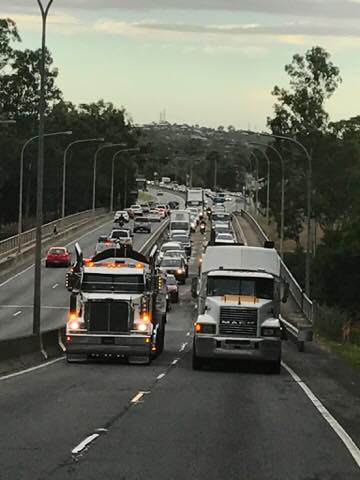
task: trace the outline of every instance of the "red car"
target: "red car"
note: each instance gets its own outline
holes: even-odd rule
[[[51,266],[60,266],[67,267],[71,265],[71,255],[69,251],[68,251],[66,247],[51,247],[48,252],[46,257],[45,264],[46,268],[50,267]]]

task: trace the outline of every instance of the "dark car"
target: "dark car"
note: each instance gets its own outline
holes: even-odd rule
[[[169,201],[169,206],[171,210],[178,209],[179,209],[179,202],[175,201]]]
[[[133,229],[134,233],[139,232],[151,233],[151,225],[150,220],[146,217],[135,217],[134,221],[134,225]]]
[[[178,303],[179,299],[179,289],[177,281],[174,275],[170,274],[166,276],[166,287],[169,298],[172,304],[173,303]]]

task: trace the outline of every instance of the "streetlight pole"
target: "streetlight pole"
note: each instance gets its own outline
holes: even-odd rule
[[[253,145],[254,149],[258,151],[263,154],[264,157],[267,162],[267,189],[266,218],[267,223],[269,226],[269,222],[270,202],[270,173],[271,165],[269,156],[267,155],[265,151],[259,148],[258,148],[250,142],[250,145]]]
[[[114,187],[115,167],[115,161],[117,157],[118,156],[122,153],[135,152],[139,152],[141,148],[135,148],[123,149],[118,151],[113,155],[112,160],[111,181],[110,202],[110,214],[113,210],[114,198]]]
[[[92,207],[93,213],[95,213],[96,201],[96,185],[97,161],[99,153],[103,150],[107,148],[124,146],[124,144],[123,143],[119,143],[115,144],[110,143],[99,147],[96,151],[94,156],[93,169],[93,182],[92,203]]]
[[[283,135],[265,133],[261,133],[249,131],[242,131],[241,133],[248,135],[256,135],[266,137],[270,137],[278,139],[287,141],[294,144],[300,148],[305,155],[307,162],[308,167],[307,170],[307,239],[306,255],[305,268],[305,290],[307,295],[310,296],[310,279],[311,273],[310,269],[311,263],[311,230],[312,202],[312,158],[309,152],[303,143],[291,137]]]
[[[18,251],[21,252],[21,238],[23,218],[23,187],[24,165],[24,153],[27,146],[35,140],[38,140],[38,135],[32,137],[26,141],[22,147],[20,157],[19,189],[18,224]],[[62,131],[64,132],[44,133],[44,137],[49,137],[63,135],[71,135],[73,131]]]
[[[66,148],[63,155],[63,168],[62,189],[62,213],[61,217],[64,218],[65,216],[66,190],[66,177],[67,157],[68,153],[72,146],[78,144],[94,142],[103,142],[105,138],[94,138],[92,139],[77,140],[75,141],[70,143]]]
[[[280,236],[280,255],[283,260],[284,233],[285,213],[285,164],[284,159],[280,152],[276,148],[271,145],[259,142],[252,141],[248,143],[251,145],[260,146],[270,149],[275,152],[279,159],[280,159],[282,176],[281,174],[281,215]]]
[[[35,259],[34,292],[33,323],[33,334],[40,334],[41,298],[41,264],[42,242],[43,204],[43,187],[44,165],[44,139],[45,117],[45,99],[46,77],[46,70],[45,66],[46,60],[46,23],[49,11],[54,0],[49,0],[45,8],[40,0],[37,0],[40,9],[42,20],[41,62],[40,63],[39,120],[38,150],[37,173],[37,191],[36,214],[36,236]]]
[[[258,179],[259,173],[259,163],[258,158],[253,151],[250,151],[250,155],[255,159],[255,166],[256,164],[255,173],[255,213],[257,216],[258,212],[258,185],[259,177]]]

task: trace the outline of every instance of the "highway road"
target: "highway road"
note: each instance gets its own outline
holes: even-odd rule
[[[27,335],[32,333],[34,267],[31,266],[0,284],[0,339],[12,338]],[[49,330],[63,326],[66,321],[66,317],[69,306],[69,294],[65,288],[65,278],[66,268],[45,268],[43,261],[42,278],[42,297],[41,330]],[[73,253],[75,244],[78,240],[86,256],[93,255],[97,239],[100,235],[109,233],[118,226],[111,221],[104,224],[83,235],[66,245]],[[134,248],[138,249],[149,239],[149,234],[137,233],[134,237]],[[175,198],[171,193],[165,193],[163,197],[159,197],[159,202],[168,201]],[[152,223],[152,234],[160,227],[161,223]]]
[[[96,480],[103,478],[126,480],[158,479],[163,480],[358,480],[360,476],[360,461],[356,464],[357,450],[350,451],[341,439],[335,423],[329,426],[323,406],[340,422],[356,443],[360,445],[359,406],[359,378],[332,368],[333,358],[326,353],[315,350],[300,355],[291,343],[284,344],[284,361],[287,368],[293,368],[299,376],[294,378],[285,367],[279,376],[266,374],[260,366],[244,363],[236,365],[220,364],[201,372],[191,370],[192,326],[196,313],[190,294],[190,279],[181,288],[180,303],[174,306],[169,315],[164,353],[149,366],[132,366],[122,363],[67,364],[62,358],[37,370],[16,376],[0,377],[0,408],[2,412],[0,447],[0,479],[55,480]],[[196,234],[190,274],[197,274],[197,259],[201,250],[199,234]],[[320,403],[312,403],[311,394],[315,395]]]

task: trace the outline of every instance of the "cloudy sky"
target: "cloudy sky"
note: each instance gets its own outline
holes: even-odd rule
[[[359,96],[360,74],[360,0],[55,0],[49,16],[48,45],[60,70],[59,84],[66,98],[76,103],[94,101],[100,98],[125,106],[136,123],[159,121],[159,110],[166,109],[167,119],[172,122],[196,123],[212,126],[231,124],[241,128],[263,128],[272,110],[273,100],[271,92],[274,85],[286,86],[288,81],[283,69],[294,53],[302,53],[313,45],[320,45],[331,52],[334,63],[340,67],[344,82],[326,107],[334,120],[360,114]],[[40,41],[40,22],[36,0],[0,0],[0,17],[10,17],[16,21],[23,40],[22,47],[36,48]]]

